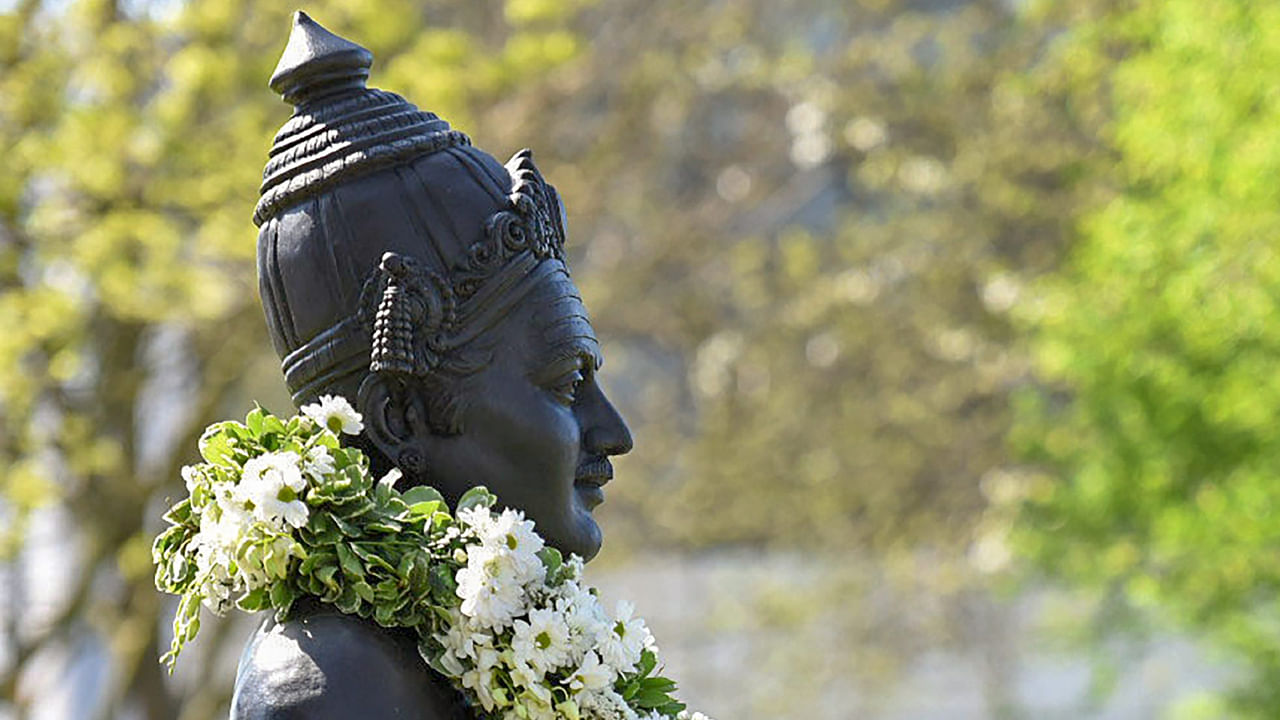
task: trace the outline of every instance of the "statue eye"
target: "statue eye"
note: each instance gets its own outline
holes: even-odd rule
[[[555,396],[558,401],[567,406],[571,406],[575,402],[578,391],[584,381],[584,376],[580,370],[574,370],[559,377],[548,386],[548,390]]]

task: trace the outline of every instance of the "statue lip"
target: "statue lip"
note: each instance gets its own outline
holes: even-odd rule
[[[613,477],[613,466],[605,456],[596,456],[581,464],[575,476],[575,484],[584,484],[597,487],[601,487],[608,483]]]

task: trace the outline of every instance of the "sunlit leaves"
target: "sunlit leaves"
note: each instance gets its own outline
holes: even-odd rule
[[[1077,49],[1061,61],[1124,50],[1108,73],[1113,121],[1106,135],[1119,162],[1094,168],[1092,182],[1115,191],[1080,222],[1081,238],[1066,272],[1037,289],[1041,299],[1023,313],[1034,335],[1040,375],[1071,401],[1030,403],[1017,438],[1029,456],[1047,461],[1062,474],[1051,494],[1027,507],[1021,542],[1056,574],[1087,584],[1120,584],[1131,603],[1182,623],[1238,651],[1257,676],[1238,712],[1274,713],[1277,666],[1276,608],[1265,589],[1280,582],[1280,567],[1269,559],[1280,540],[1275,473],[1280,464],[1280,439],[1274,430],[1280,395],[1275,367],[1280,351],[1276,240],[1280,233],[1280,124],[1280,99],[1273,90],[1280,45],[1275,4],[1176,2],[1134,6],[1082,27],[1063,43]]]

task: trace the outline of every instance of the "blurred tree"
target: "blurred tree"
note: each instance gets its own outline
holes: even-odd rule
[[[374,50],[373,82],[440,114],[499,156],[529,144],[569,204],[572,265],[606,344],[606,375],[637,435],[637,453],[624,459],[607,505],[607,558],[621,547],[763,545],[824,549],[844,563],[851,553],[896,553],[908,562],[904,576],[935,578],[941,592],[967,592],[963,569],[915,571],[921,546],[952,564],[962,560],[985,500],[982,478],[1004,464],[1008,393],[1026,378],[1006,315],[1018,303],[1022,277],[1054,268],[1062,249],[1103,108],[1044,56],[1047,39],[1075,20],[1067,12],[1026,23],[1002,0],[747,0],[698,6],[654,0],[435,2],[317,2],[306,8],[324,24]],[[223,714],[230,675],[218,672],[165,686],[155,659],[163,602],[151,587],[147,537],[206,423],[242,413],[254,398],[279,409],[288,403],[262,327],[255,289],[251,209],[267,146],[288,111],[264,86],[285,38],[291,4],[230,0],[19,2],[0,12],[0,130],[6,163],[0,186],[0,456],[10,602],[1,696],[30,709],[39,657],[73,653],[84,636],[101,638],[112,670],[97,716],[200,719]],[[26,522],[35,508],[62,521],[60,557],[73,557],[72,586],[43,591],[55,613],[14,610],[37,590],[22,583],[43,559]],[[902,646],[909,622],[889,631],[859,621],[854,593],[837,592],[855,643]],[[927,641],[963,642],[963,620],[932,632]],[[188,666],[212,663],[222,645],[213,641]]]
[[[1123,3],[1073,27],[1055,41],[1050,62],[1084,103],[1102,98],[1112,119],[1103,133],[1110,161],[1089,164],[1082,180],[1098,189],[1093,207],[1077,225],[1079,240],[1064,271],[1037,286],[1034,300],[1022,306],[1044,390],[1022,396],[1016,441],[1026,457],[1051,470],[1053,479],[1032,478],[1008,497],[1026,497],[1016,542],[1054,576],[1090,588],[1158,621],[1171,621],[1230,650],[1252,678],[1235,697],[1235,717],[1274,717],[1280,702],[1280,608],[1277,604],[1280,490],[1275,478],[1280,452],[1275,420],[1280,408],[1280,381],[1273,369],[1280,358],[1280,184],[1280,99],[1274,83],[1280,68],[1280,3],[1170,1],[1161,3]]]
[[[1017,298],[1020,275],[1053,267],[1063,245],[1062,222],[1077,202],[1070,178],[1095,141],[1081,127],[1090,121],[1026,99],[1031,90],[1020,72],[1034,66],[1052,25],[1020,23],[1004,3],[744,2],[714,5],[699,13],[647,2],[623,22],[602,23],[591,53],[611,73],[577,76],[563,97],[543,94],[546,110],[517,113],[536,122],[556,108],[580,119],[608,107],[602,122],[553,130],[571,167],[555,168],[557,183],[585,182],[570,198],[595,223],[578,274],[611,350],[607,377],[638,385],[618,388],[638,421],[642,454],[621,460],[649,481],[630,488],[622,481],[613,495],[637,506],[618,519],[649,518],[669,537],[691,542],[888,548],[902,540],[962,548],[983,501],[978,478],[1004,461],[1008,390],[1026,373],[1011,347],[1006,314]],[[636,112],[612,108],[620,92]],[[645,381],[674,374],[684,385]]]

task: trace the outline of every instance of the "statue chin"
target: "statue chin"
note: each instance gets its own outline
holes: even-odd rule
[[[295,403],[302,406],[325,394],[344,395],[365,418],[359,442],[377,468],[401,467],[408,483],[428,483],[454,501],[468,488],[483,485],[497,496],[499,505],[522,511],[552,547],[589,559],[598,554],[603,536],[593,514],[614,474],[608,458],[631,450],[630,432],[597,381],[601,348],[565,262],[566,215],[558,193],[542,176],[527,150],[502,165],[435,114],[420,110],[396,94],[365,87],[373,55],[300,14],[270,85],[296,108],[276,137],[253,219],[259,227],[259,282],[268,328]],[[286,623],[265,622],[241,656],[232,718],[471,718],[455,692],[421,661],[412,636],[311,602]]]
[[[593,559],[598,553],[603,543],[603,534],[601,528],[589,511],[582,511],[579,517],[577,535],[574,539],[561,543],[553,540],[551,544],[566,554],[572,553],[580,556],[586,561]]]

